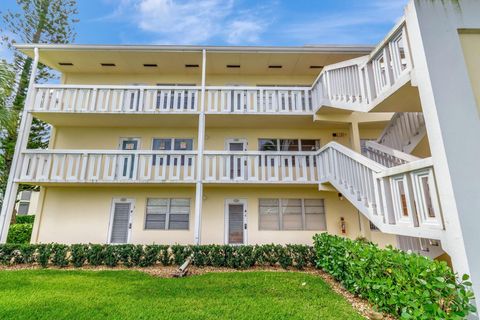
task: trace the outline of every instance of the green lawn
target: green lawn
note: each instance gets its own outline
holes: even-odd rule
[[[179,279],[171,279],[157,278],[137,271],[91,271],[69,270],[20,270],[18,271],[0,271],[0,319],[159,319],[334,319],[362,319],[343,298],[333,292],[321,278],[303,273],[287,272],[256,272],[212,273]]]

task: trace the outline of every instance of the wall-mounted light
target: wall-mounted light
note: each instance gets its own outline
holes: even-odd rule
[[[338,197],[340,201],[341,199],[341,202],[344,198],[342,193],[338,193]]]

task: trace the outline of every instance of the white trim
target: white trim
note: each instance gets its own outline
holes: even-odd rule
[[[225,199],[224,210],[224,243],[229,244],[229,206],[231,204],[242,204],[244,212],[243,213],[243,243],[238,245],[244,245],[248,244],[248,203],[247,199],[243,198],[229,198]],[[233,245],[235,244],[230,244]]]
[[[116,197],[112,199],[108,229],[107,238],[106,244],[111,244],[111,234],[113,225],[111,224],[113,223],[115,204],[118,203],[130,203],[130,209],[128,225],[127,242],[127,244],[130,243],[131,238],[132,226],[132,218],[134,213],[135,207],[135,199],[131,198],[124,198]]]

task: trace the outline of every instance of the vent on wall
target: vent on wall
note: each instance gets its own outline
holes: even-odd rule
[[[317,65],[312,65],[311,64],[310,69],[321,69],[325,66]]]
[[[101,63],[101,66],[106,67],[112,67],[117,66],[113,63]]]
[[[158,67],[158,65],[156,64],[151,63],[153,64],[151,64],[147,63],[142,65],[145,67]]]
[[[225,66],[228,68],[240,68],[240,65],[237,65],[229,64]]]
[[[62,66],[73,66],[73,63],[69,62],[59,62],[58,64]]]
[[[275,69],[280,69],[284,66],[280,65],[269,65],[268,68]]]
[[[185,64],[185,67],[188,68],[197,68],[200,66],[197,64]]]

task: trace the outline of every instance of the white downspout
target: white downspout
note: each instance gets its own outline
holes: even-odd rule
[[[203,184],[202,180],[203,176],[203,157],[204,151],[205,129],[205,89],[206,67],[206,51],[204,48],[202,51],[202,68],[201,91],[200,111],[199,115],[197,145],[197,165],[195,207],[194,244],[198,245],[201,241],[201,220],[203,196]]]
[[[28,110],[32,104],[33,96],[33,90],[39,57],[39,51],[36,46],[34,49],[34,58],[32,66],[27,95],[22,114],[15,150],[4,196],[3,203],[0,215],[0,243],[5,243],[6,241],[16,199],[19,184],[13,181],[18,176],[20,169],[20,153],[26,149],[30,132],[33,117]]]

